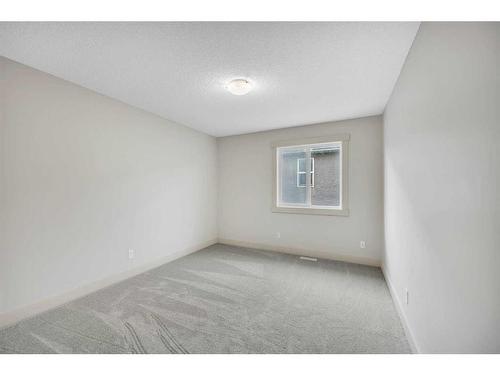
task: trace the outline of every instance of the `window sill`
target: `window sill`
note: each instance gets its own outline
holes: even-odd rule
[[[292,207],[281,207],[276,206],[272,207],[272,212],[277,213],[302,214],[311,215],[341,216],[349,216],[349,210],[347,209],[314,208]]]

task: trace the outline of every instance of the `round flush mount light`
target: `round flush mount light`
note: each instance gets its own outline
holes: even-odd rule
[[[237,78],[239,79],[234,79],[227,83],[226,88],[229,92],[235,95],[244,95],[251,91],[252,89],[252,84],[249,80],[242,78]]]

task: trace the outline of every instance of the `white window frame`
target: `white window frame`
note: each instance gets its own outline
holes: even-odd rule
[[[301,183],[300,185],[300,175],[305,174],[307,174],[307,167],[305,171],[300,171],[300,160],[304,160],[304,164],[306,159],[307,158],[300,158],[298,159],[297,160],[297,182],[296,186],[299,187],[307,187],[307,181],[306,179],[306,184],[302,185]],[[309,159],[311,160],[310,181],[310,187],[313,188],[314,186],[314,158],[312,157]]]
[[[273,159],[273,173],[272,212],[281,213],[304,214],[349,216],[349,192],[348,188],[349,166],[349,148],[350,134],[336,134],[334,135],[275,142],[271,144]],[[300,146],[309,147],[326,143],[340,143],[340,175],[341,179],[340,190],[340,203],[338,207],[328,206],[317,206],[311,205],[309,206],[289,204],[285,205],[278,203],[280,184],[279,180],[278,149],[286,147]],[[299,173],[297,173],[297,184],[298,178]]]

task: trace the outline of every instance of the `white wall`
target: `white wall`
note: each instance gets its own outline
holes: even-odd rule
[[[403,313],[418,349],[423,352],[500,352],[500,69],[500,23],[422,23],[384,116],[385,170],[385,228],[386,248],[384,268],[400,303],[404,301],[404,287],[409,289],[409,305],[402,304]]]
[[[214,138],[160,118],[54,77],[0,57],[1,164],[0,199],[1,222],[0,253],[0,312],[8,311],[110,276],[187,249],[194,249],[216,239],[216,142]],[[128,248],[135,249],[135,259],[128,260]]]
[[[218,138],[219,194],[219,208],[218,212],[219,240],[223,242],[291,252],[307,255],[354,261],[371,264],[379,264],[383,245],[383,181],[382,118],[377,116],[352,120],[290,128],[230,137]],[[350,213],[349,217],[275,213],[271,212],[272,200],[272,156],[271,143],[275,141],[327,135],[348,132],[351,136],[350,144],[349,197]],[[359,240],[366,240],[366,249],[360,249]],[[276,232],[281,232],[281,238],[277,239]]]

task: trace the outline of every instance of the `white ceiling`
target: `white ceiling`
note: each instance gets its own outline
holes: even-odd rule
[[[205,23],[201,22],[187,23],[0,23],[0,53],[4,56],[172,120],[215,136],[223,136],[379,114],[383,112],[420,23],[363,22],[277,23]],[[223,89],[226,81],[239,77],[249,78],[255,85],[254,90],[245,96],[235,96]]]

